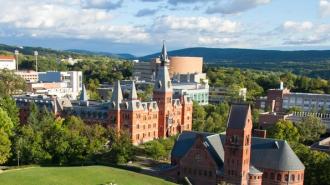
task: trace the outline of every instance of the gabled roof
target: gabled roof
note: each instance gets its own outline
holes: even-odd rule
[[[172,156],[181,157],[185,155],[187,151],[191,148],[195,141],[198,135],[202,137],[204,141],[204,145],[208,150],[214,159],[216,159],[215,161],[220,169],[223,165],[224,158],[224,154],[222,142],[219,134],[215,134],[203,132],[183,131],[179,136],[172,150],[171,154]]]
[[[136,89],[135,83],[136,82],[132,81],[132,86],[131,84],[132,88],[131,86],[131,91],[129,95],[129,99],[132,100],[137,100],[138,98],[137,92]]]
[[[0,56],[0,60],[15,60],[15,57],[13,56]]]
[[[263,138],[252,137],[251,156],[251,163],[255,168],[266,169],[272,169],[280,171],[304,170],[305,168],[303,164],[290,147],[286,141]],[[194,143],[197,135],[202,135],[205,142],[209,145],[206,145],[212,156],[214,160],[218,165],[220,169],[223,167],[224,159],[224,145],[226,136],[222,134],[214,134],[210,133],[187,131],[183,131],[179,136],[173,148],[171,153],[172,157],[176,157],[180,158],[184,156],[189,150]]]
[[[227,127],[227,128],[240,129],[244,129],[245,127],[246,122],[250,108],[250,105],[246,104],[233,104],[231,107],[228,120]]]
[[[115,84],[114,90],[112,94],[111,100],[112,106],[111,108],[118,110],[120,107],[120,103],[122,103],[123,99],[122,89],[121,88],[120,82],[118,79]]]

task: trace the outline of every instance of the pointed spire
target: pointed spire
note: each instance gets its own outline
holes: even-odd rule
[[[82,90],[80,95],[80,99],[78,100],[83,101],[88,101],[88,97],[86,89],[84,84],[83,83]]]
[[[130,100],[137,100],[138,98],[136,88],[135,83],[136,82],[132,81],[132,86],[131,91],[129,97]]]
[[[79,100],[79,103],[80,105],[89,106],[89,104],[87,92],[84,84],[83,83],[82,89]]]
[[[120,82],[118,79],[115,85],[111,99],[111,102],[114,104],[114,108],[119,108],[120,104],[121,102],[122,104],[123,98],[122,90],[121,87]]]
[[[163,40],[163,44],[161,53],[160,58],[161,64],[164,65],[167,63],[168,63],[168,58],[167,51],[166,47],[165,40]]]
[[[165,44],[165,40],[163,43],[163,47],[161,53],[160,59],[161,61],[161,65],[158,70],[157,76],[155,82],[155,89],[153,90],[158,91],[165,92],[172,91],[172,86],[170,77],[167,66],[168,60],[169,62],[168,57]]]

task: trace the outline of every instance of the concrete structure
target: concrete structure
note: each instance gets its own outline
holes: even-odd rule
[[[208,81],[206,78],[206,74],[204,73],[198,73],[200,74],[194,73],[196,74],[187,74],[175,75],[172,80],[173,84],[173,90],[175,99],[176,98],[180,98],[186,95],[196,102],[200,105],[207,105],[209,102],[208,97],[209,99],[209,88]]]
[[[64,72],[52,71],[45,72],[25,71],[17,71],[16,74],[20,76],[27,81],[27,92],[31,93],[48,95],[52,95],[60,97],[60,98],[67,97],[72,100],[76,100],[79,94],[82,89],[82,71],[68,71]]]
[[[186,177],[190,182],[195,185],[231,184],[250,185],[282,185],[286,184],[297,185],[303,185],[304,181],[304,166],[286,141],[263,138],[252,137],[252,119],[250,105],[232,105],[228,120],[227,129],[225,134],[217,134],[186,131],[180,134],[175,144],[171,153],[171,167],[164,171],[163,174],[174,179],[178,182],[183,182]]]
[[[28,71],[16,71],[15,74],[21,77],[27,82],[38,82],[39,80],[39,73],[35,71],[30,70]]]
[[[312,145],[311,144],[311,149],[320,151],[328,153],[330,156],[330,137],[326,138],[325,138],[320,141],[317,142]]]
[[[174,75],[181,74],[190,74],[194,73],[199,74],[204,72],[202,72],[203,64],[203,58],[201,57],[187,57],[171,56],[173,57],[169,57],[170,64],[169,67],[169,71],[170,77],[173,77]]]
[[[169,57],[168,67],[170,78],[172,78],[176,75],[184,74],[198,74],[202,73],[203,62],[203,58],[199,57]],[[135,80],[150,82],[150,81],[154,81],[157,75],[157,72],[161,64],[160,59],[161,58],[158,58],[154,59],[150,62],[138,62],[134,63],[133,70],[133,76]]]
[[[14,56],[0,56],[0,69],[2,69],[15,70],[16,68],[16,60]]]

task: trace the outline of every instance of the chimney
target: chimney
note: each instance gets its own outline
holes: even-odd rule
[[[283,90],[284,88],[284,84],[282,80],[280,83],[280,90]]]
[[[276,101],[274,100],[272,100],[271,107],[271,112],[273,113],[275,109],[275,107]]]

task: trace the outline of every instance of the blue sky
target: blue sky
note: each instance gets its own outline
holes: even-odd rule
[[[290,50],[305,49],[330,49],[330,0],[69,0],[0,0],[0,43],[10,44],[20,46],[24,45],[45,47],[57,49],[82,49],[94,51],[104,51],[118,53],[131,53],[137,55],[149,54],[160,50],[162,40],[166,40],[169,50],[191,47],[249,48]]]

